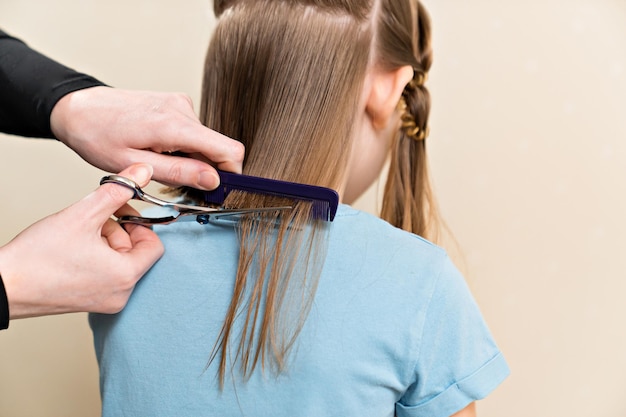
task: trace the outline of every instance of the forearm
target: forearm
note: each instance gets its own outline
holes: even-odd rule
[[[104,84],[92,77],[75,71],[60,64],[29,48],[26,44],[0,30],[0,98],[0,131],[23,136],[54,138],[50,126],[50,116],[53,108],[60,98],[73,91]]]

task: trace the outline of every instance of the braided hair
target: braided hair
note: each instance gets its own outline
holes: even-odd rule
[[[417,0],[382,0],[382,9],[378,30],[379,36],[378,53],[382,61],[391,67],[410,65],[414,71],[413,79],[405,86],[398,107],[401,114],[401,125],[392,145],[389,172],[384,194],[381,217],[395,226],[433,240],[437,238],[438,214],[428,175],[426,152],[426,141],[429,132],[428,121],[430,110],[430,95],[425,85],[427,75],[432,63],[431,30],[430,19],[424,7]]]

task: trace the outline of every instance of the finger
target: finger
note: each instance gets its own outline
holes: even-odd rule
[[[132,249],[132,244],[131,239],[129,235],[118,223],[111,219],[108,219],[105,223],[102,228],[101,235],[108,245],[114,250],[120,252],[127,252]]]
[[[128,204],[125,204],[117,210],[114,214],[118,218],[122,216],[138,216],[142,215],[138,211]]]
[[[175,135],[177,139],[171,144],[176,146],[176,150],[188,153],[199,153],[203,155],[216,166],[221,169],[237,173],[241,173],[242,165],[245,153],[245,149],[242,143],[236,140],[230,138],[201,124],[200,122],[189,119],[189,123],[186,123],[183,128],[178,128]]]
[[[132,249],[122,255],[132,264],[132,266],[139,278],[164,254],[164,249],[163,245],[156,234],[151,229],[144,227],[138,226],[129,229],[129,237],[132,245]]]
[[[133,197],[134,191],[122,185],[112,183],[108,183],[102,185],[97,189],[77,204],[74,208],[80,210],[85,217],[92,219],[98,224],[103,224],[104,220],[109,218],[115,212]],[[151,166],[147,164],[135,164],[120,172],[120,175],[135,181],[141,187],[147,185],[150,180],[153,171]]]
[[[193,159],[200,160],[198,161],[204,162],[213,166],[215,165],[218,169],[230,172],[241,173],[241,164],[238,163],[234,164],[231,162],[224,162],[217,164],[209,160],[206,156],[202,154],[197,152],[191,153],[185,153],[184,155]]]
[[[242,163],[237,161],[238,162],[232,161],[225,161],[223,162],[217,163],[217,168],[221,170],[231,172],[238,173],[242,173]]]
[[[125,216],[141,216],[141,213],[136,210],[131,206],[126,204],[113,214],[118,218]],[[134,228],[147,228],[152,229],[152,227],[147,225],[143,225],[130,223],[124,223],[122,226],[125,231],[129,234],[131,234]]]
[[[140,227],[146,227],[144,226],[136,225],[131,223],[127,223],[121,226],[118,222],[113,222],[124,230],[125,235],[124,237],[125,241],[123,245],[121,243],[115,247],[111,244],[110,245],[112,248],[122,252],[130,250],[132,248],[132,244],[131,240],[129,236],[133,228]],[[129,204],[125,204],[113,214],[118,218],[125,216],[140,216],[140,213],[131,206]],[[102,234],[106,234],[104,228]]]
[[[211,190],[215,189],[219,184],[219,177],[215,169],[209,164],[189,157],[166,155],[148,151],[140,151],[144,153],[141,156],[135,155],[135,159],[140,159],[149,163],[154,167],[154,172],[153,176],[155,180],[173,186],[180,186],[182,185],[200,189]]]

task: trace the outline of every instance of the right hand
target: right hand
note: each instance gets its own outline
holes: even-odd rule
[[[244,156],[244,148],[242,144],[202,125],[195,114],[190,97],[181,94],[126,90],[99,86],[76,91],[68,94],[58,101],[51,114],[51,128],[56,137],[70,147],[89,163],[108,172],[116,172],[134,163],[146,162],[154,167],[154,179],[169,185],[185,185],[210,191],[219,185],[219,177],[211,164],[222,170],[241,173]],[[188,154],[193,157],[172,156],[162,153],[178,151]]]
[[[162,255],[164,251],[163,246],[155,233],[146,227],[134,225],[121,226],[111,219],[111,215],[138,215],[136,211],[126,204],[133,194],[130,189],[114,184],[104,184],[79,202],[28,227],[0,250],[0,273],[3,279],[8,299],[11,319],[73,312],[117,313],[125,306],[137,282]],[[119,174],[135,181],[141,186],[147,185],[152,175],[152,166],[138,163]]]

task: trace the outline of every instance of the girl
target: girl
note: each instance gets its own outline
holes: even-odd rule
[[[244,142],[248,154],[243,166],[246,174],[336,188],[344,204],[352,202],[377,178],[388,155],[392,154],[382,213],[387,222],[341,204],[333,223],[310,219],[311,205],[245,193],[231,193],[225,204],[232,207],[294,206],[288,213],[244,217],[235,224],[178,224],[156,228],[166,248],[166,254],[137,287],[125,311],[115,316],[92,316],[105,416],[228,416],[475,416],[473,402],[490,393],[509,372],[464,282],[443,250],[416,235],[430,236],[436,215],[426,173],[425,143],[430,99],[424,84],[431,63],[430,24],[425,9],[414,0],[216,0],[215,12],[220,18],[206,57],[201,116],[207,126]],[[197,203],[203,200],[198,190],[182,189],[176,192]]]

